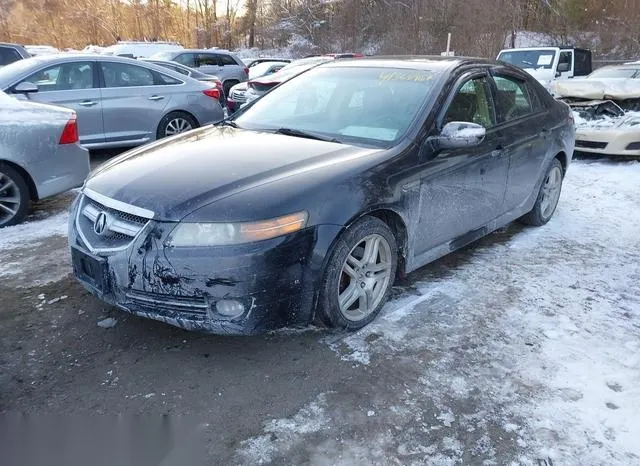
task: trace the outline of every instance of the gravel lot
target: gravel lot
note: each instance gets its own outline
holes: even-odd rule
[[[25,224],[0,231],[0,412],[67,414],[181,414],[194,421],[192,429],[203,434],[210,464],[519,464],[538,465],[539,458],[558,464],[640,464],[640,275],[640,163],[631,161],[577,160],[570,168],[557,214],[547,226],[533,230],[515,224],[410,275],[394,288],[394,297],[374,324],[350,336],[318,330],[287,330],[263,336],[233,338],[190,333],[124,314],[94,299],[70,277],[65,235],[71,192],[38,205]],[[105,329],[96,324],[109,316],[118,322]],[[178,450],[167,447],[162,452],[170,456]]]

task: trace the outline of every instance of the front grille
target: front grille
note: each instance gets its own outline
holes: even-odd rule
[[[246,101],[246,91],[242,90],[232,90],[230,93],[230,97],[233,101],[242,103]]]
[[[586,141],[582,140],[576,140],[575,142],[575,146],[581,148],[601,149],[605,149],[609,143],[603,142]]]
[[[205,296],[178,296],[136,291],[125,294],[127,302],[136,307],[139,307],[148,312],[161,312],[159,313],[174,312],[197,316],[206,316],[209,308]]]
[[[112,250],[125,248],[132,242],[148,223],[149,219],[121,210],[110,207],[89,197],[85,194],[80,202],[76,219],[76,226],[81,237],[90,249],[97,250]],[[101,216],[102,226],[97,226],[97,220]]]

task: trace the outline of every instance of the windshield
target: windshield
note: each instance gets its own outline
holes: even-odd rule
[[[531,50],[511,51],[504,51],[500,53],[498,60],[508,63],[523,69],[529,68],[540,69],[552,69],[557,51],[552,50],[536,49]]]
[[[270,71],[272,73],[279,70],[281,68],[286,65],[286,63],[280,62],[265,62],[255,65],[249,69],[249,79],[254,79],[262,76],[266,74]]]
[[[171,61],[173,54],[172,52],[159,52],[159,53],[152,54],[150,58],[154,59]]]
[[[343,142],[388,147],[404,135],[433,90],[436,75],[433,71],[405,69],[350,67],[322,67],[313,69],[294,78],[270,92],[234,120],[240,127],[254,130],[277,131],[282,128],[310,132]]]
[[[0,67],[0,89],[13,83],[12,81],[18,77],[31,70],[37,62],[38,59],[34,58],[30,58],[28,59],[20,60],[3,67]]]
[[[636,79],[640,78],[640,68],[602,68],[591,73],[588,77],[591,78],[615,78]]]

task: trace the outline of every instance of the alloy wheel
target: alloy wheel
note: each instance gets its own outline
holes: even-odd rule
[[[343,264],[338,285],[338,299],[340,310],[345,319],[355,322],[363,320],[372,313],[383,299],[391,279],[392,258],[391,247],[385,238],[378,234],[372,234],[362,239],[350,252]]]
[[[19,210],[21,205],[21,197],[19,188],[16,182],[10,177],[7,174],[0,172],[0,227],[10,222],[15,217]]]
[[[545,219],[552,215],[557,205],[561,193],[562,177],[562,173],[559,167],[555,166],[549,172],[544,182],[542,189],[542,198],[540,206],[540,212]]]
[[[165,131],[165,136],[170,136],[191,130],[192,126],[190,122],[184,118],[179,117],[173,119],[168,122]]]

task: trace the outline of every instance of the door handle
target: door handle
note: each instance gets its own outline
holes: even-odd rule
[[[164,96],[154,95],[150,97],[147,99],[154,101],[156,101],[164,99]]]
[[[547,138],[550,134],[551,133],[550,130],[546,129],[542,129],[544,130],[541,130],[540,135],[543,138]]]
[[[88,100],[83,101],[79,102],[79,105],[81,105],[85,107],[88,107],[93,106],[97,104],[97,102]]]

